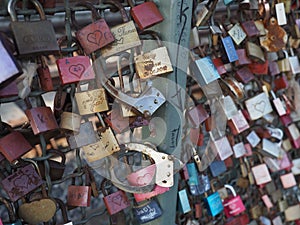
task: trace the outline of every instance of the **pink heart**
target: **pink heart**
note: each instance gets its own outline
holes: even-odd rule
[[[103,36],[101,31],[99,30],[97,30],[92,33],[88,34],[87,39],[89,42],[97,45],[100,45],[100,40],[101,42],[102,36]]]

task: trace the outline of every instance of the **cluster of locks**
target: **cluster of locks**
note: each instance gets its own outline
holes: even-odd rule
[[[299,124],[300,114],[300,88],[297,76],[300,72],[298,49],[300,42],[300,19],[296,19],[299,2],[285,1],[209,1],[205,4],[195,1],[190,32],[190,44],[187,48],[189,65],[186,69],[187,79],[185,105],[177,109],[182,124],[172,132],[162,120],[156,120],[160,111],[171,104],[176,107],[166,90],[160,90],[156,83],[164,83],[177,67],[167,53],[173,50],[167,48],[155,28],[158,24],[168,22],[153,1],[122,3],[116,0],[108,0],[98,5],[88,2],[77,3],[73,8],[69,7],[69,0],[65,0],[65,34],[57,33],[42,8],[55,7],[52,1],[29,0],[17,5],[17,0],[10,0],[6,6],[10,19],[10,33],[0,33],[1,66],[0,91],[1,108],[11,102],[19,104],[24,110],[28,122],[14,127],[7,121],[0,121],[0,178],[1,192],[0,201],[6,208],[8,216],[0,219],[0,224],[83,224],[107,212],[111,224],[140,224],[158,221],[168,210],[177,212],[175,218],[169,218],[169,224],[225,224],[229,225],[264,224],[300,224],[299,154],[300,140]],[[174,140],[174,155],[163,151],[160,145],[168,131]],[[109,9],[120,14],[120,21],[108,23],[102,16],[103,9]],[[92,23],[82,25],[76,17],[76,11],[91,11]],[[161,207],[159,200],[176,188],[176,194],[167,207]],[[99,214],[86,214],[88,210],[94,208],[94,199],[104,204],[105,210]],[[67,189],[67,196],[52,194],[54,187],[62,183]],[[228,11],[218,18],[215,14],[218,5],[227,6]],[[79,208],[82,214],[79,222],[67,215]],[[52,106],[47,105],[43,94],[54,93]],[[77,166],[68,174],[67,169],[73,161],[68,158],[72,152]],[[28,21],[27,17],[35,11],[40,15],[38,20]],[[29,7],[24,15],[24,22],[16,14]],[[181,85],[175,83],[176,90]]]

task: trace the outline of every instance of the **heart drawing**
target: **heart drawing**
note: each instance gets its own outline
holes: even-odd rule
[[[73,65],[69,67],[69,72],[73,75],[79,78],[81,78],[81,77],[85,71],[85,69],[84,65],[80,64],[75,64],[77,65]]]
[[[87,36],[87,41],[94,44],[99,46],[103,35],[101,31],[99,30],[94,31],[93,33],[89,33]]]
[[[264,113],[266,105],[265,101],[261,101],[257,103],[254,105],[255,110],[261,113]]]
[[[115,196],[113,196],[112,201],[113,203],[119,206],[121,206],[122,202],[122,200],[123,200],[121,195],[119,194]]]
[[[137,177],[137,181],[136,179],[138,185],[140,186],[144,186],[150,184],[151,180],[152,182],[153,175],[149,174],[150,173],[146,173],[145,175]]]
[[[22,176],[15,179],[13,183],[15,186],[16,187],[23,189],[27,189],[29,185],[29,177],[25,175],[22,175]]]

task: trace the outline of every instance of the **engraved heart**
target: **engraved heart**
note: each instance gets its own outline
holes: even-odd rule
[[[28,176],[24,175],[23,175],[20,177],[15,179],[14,183],[13,181],[15,187],[18,187],[23,189],[27,189],[29,184],[29,180]]]
[[[144,186],[149,184],[152,180],[153,176],[150,174],[148,173],[142,176],[137,177],[137,184],[140,186]]]
[[[264,113],[264,112],[266,105],[265,101],[261,100],[263,101],[261,101],[257,103],[256,103],[254,107],[256,111],[263,113]]]
[[[113,203],[118,205],[121,206],[122,202],[122,196],[119,194],[115,196],[112,198],[112,201]]]
[[[87,36],[87,41],[96,45],[100,45],[100,41],[101,41],[103,35],[101,31],[99,30],[94,31],[93,33],[89,33]]]
[[[69,72],[75,76],[79,78],[81,78],[81,77],[85,71],[85,69],[84,65],[80,64],[76,64],[78,65],[73,65],[69,67]]]

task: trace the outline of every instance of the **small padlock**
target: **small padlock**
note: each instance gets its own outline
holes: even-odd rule
[[[92,186],[88,185],[87,186],[87,182],[89,174],[85,171],[85,177],[86,175],[85,182],[83,185],[76,185],[75,182],[75,178],[72,179],[72,184],[68,186],[67,200],[67,204],[68,206],[79,207],[89,207],[91,203]]]
[[[287,174],[281,175],[280,178],[283,188],[285,189],[293,187],[297,185],[297,183],[295,179],[295,177],[293,173],[289,173]]]
[[[92,162],[99,160],[113,154],[114,153],[120,150],[120,147],[116,138],[110,127],[106,127],[106,126],[100,114],[98,113],[96,114],[101,124],[101,128],[98,128],[97,133],[98,138],[97,139],[98,141],[82,147],[83,150],[87,161]]]
[[[141,45],[141,41],[140,40],[135,26],[133,22],[134,21],[129,21],[129,19],[124,8],[123,8],[122,4],[117,1],[113,0],[107,0],[103,3],[112,5],[118,8],[121,14],[124,23],[122,24],[117,25],[111,28],[111,31],[115,39],[115,41],[113,42],[101,49],[101,56],[106,58],[107,57],[111,56],[137,46]]]
[[[158,47],[145,53],[141,52],[141,54],[137,55],[135,58],[135,63],[136,71],[140,79],[147,79],[153,76],[161,75],[164,74],[169,73],[173,71],[172,64],[166,47],[162,45],[162,43],[157,33],[156,32],[147,30],[139,34],[142,35],[150,35],[156,39],[156,44],[157,42]]]
[[[80,128],[78,133],[74,134],[68,134],[67,139],[69,145],[71,149],[79,148],[90,144],[96,143],[99,139],[99,138],[94,129],[92,122],[88,121],[90,122],[85,122],[81,124]]]
[[[135,7],[132,1],[132,0],[128,1],[128,2],[131,8],[130,13],[133,19],[140,29],[143,30],[150,27],[155,25],[163,21],[164,19],[156,5],[153,1],[147,1],[143,3],[136,6]]]
[[[7,68],[2,70],[0,81],[1,88],[4,87],[10,83],[16,78],[20,75],[22,74],[22,69],[21,67],[12,54],[8,46],[6,46],[6,41],[2,35],[0,35],[0,50],[1,58],[0,67],[3,68]]]
[[[12,201],[16,201],[27,194],[39,187],[43,182],[42,178],[39,176],[32,164],[29,164],[25,166],[18,169],[12,174],[7,177],[1,181],[2,186]],[[22,183],[19,182],[21,179]]]
[[[113,129],[115,133],[119,134],[124,132],[128,130],[129,129],[132,118],[128,117],[123,117],[121,114],[121,109],[118,107],[113,107],[111,111],[108,112],[104,119],[107,124]]]
[[[233,197],[226,198],[223,202],[224,210],[225,214],[227,218],[235,216],[239,214],[240,214],[246,210],[246,209],[242,200],[240,196],[237,196],[237,195],[234,189],[231,185],[225,185],[226,188],[230,189],[233,195]]]
[[[224,160],[230,157],[233,153],[232,148],[228,140],[227,136],[224,136],[219,139],[212,142],[212,148],[216,151],[214,152],[218,152],[218,154],[221,160]]]
[[[138,205],[136,205],[133,207],[133,211],[134,215],[140,224],[146,223],[156,219],[160,217],[162,214],[163,213],[162,210],[159,205],[155,199],[151,199],[151,200]]]
[[[85,53],[86,54],[88,55],[113,42],[115,39],[108,26],[106,22],[103,18],[100,18],[100,16],[95,7],[89,2],[85,2],[83,3],[77,3],[76,6],[82,6],[87,8],[91,10],[92,14],[92,23],[80,29],[75,18],[75,12],[71,14],[72,22],[73,24],[76,28],[76,38],[77,38]]]
[[[189,202],[187,193],[186,189],[183,189],[178,192],[179,202],[179,210],[184,214],[185,214],[191,211],[191,207]]]
[[[260,35],[260,32],[256,26],[255,21],[251,20],[249,20],[242,22],[241,25],[248,37],[253,38],[251,37],[256,37]]]
[[[287,222],[294,221],[300,219],[300,205],[298,204],[296,205],[294,205],[289,207],[284,211],[285,219]]]
[[[224,161],[220,160],[214,160],[209,166],[210,171],[213,177],[216,177],[220,175],[225,172],[226,172],[227,169],[225,164]]]
[[[246,119],[244,115],[240,109],[234,116],[233,115],[229,121],[228,120],[228,125],[234,135],[237,135],[248,129],[250,127],[247,120]]]
[[[104,179],[101,184],[102,193],[104,194],[104,199],[103,197],[104,202],[109,214],[112,215],[113,215],[130,206],[130,203],[124,191],[120,190],[117,191],[110,194],[107,191],[106,186],[109,181],[106,179]]]
[[[236,50],[238,57],[238,61],[237,61],[234,63],[238,66],[248,65],[252,63],[252,61],[248,58],[247,54],[246,49],[238,49]]]
[[[199,104],[195,106],[188,109],[187,115],[193,126],[194,127],[199,127],[207,118],[208,120],[209,115],[208,113],[203,106],[204,105]]]
[[[10,25],[12,31],[14,35],[15,40],[19,55],[23,56],[35,54],[41,55],[45,54],[46,55],[58,52],[59,48],[57,43],[54,29],[52,23],[46,19],[45,13],[41,4],[36,0],[30,0],[34,5],[40,16],[41,21],[31,21],[33,22],[25,21],[18,21],[15,9],[15,7],[17,0],[9,1],[8,7],[8,11],[12,21]]]
[[[22,225],[22,224],[21,220],[17,219],[15,214],[13,205],[6,199],[1,196],[0,198],[0,202],[5,206],[8,211],[9,222],[5,222],[1,220],[1,217],[0,220],[0,224],[3,225],[1,224],[8,225]]]
[[[80,55],[73,56],[72,52],[68,52],[68,57],[63,57],[62,53],[63,49],[62,50],[62,45],[66,40],[67,42],[67,36],[62,36],[58,41],[58,42],[60,49],[60,58],[56,60],[56,64],[58,69],[60,80],[62,85],[77,83],[81,81],[91,80],[95,78],[95,74],[89,58],[88,56]],[[78,42],[74,37],[72,41],[73,42],[74,42],[79,46]]]
[[[36,107],[32,108],[31,104],[28,98],[26,98],[25,101],[26,104],[28,109],[24,111],[26,115],[29,120],[32,130],[35,135],[49,131],[59,129],[58,125],[51,108],[49,107],[44,106]]]
[[[222,202],[222,200],[220,196],[219,191],[218,193],[217,191],[212,194],[204,198],[205,205],[208,211],[209,215],[214,216],[215,216],[223,212],[224,208]]]
[[[240,69],[236,71],[235,77],[238,81],[243,83],[246,84],[253,80],[255,79],[253,78],[255,78],[253,74],[248,67],[244,67],[240,68]]]
[[[23,155],[28,152],[33,148],[30,144],[20,132],[16,131],[14,131],[7,123],[7,128],[10,133],[0,138],[0,151],[6,159],[10,162],[12,162],[18,159]],[[2,126],[4,129],[3,125],[5,125],[2,121]]]
[[[255,181],[257,185],[261,185],[269,182],[273,180],[272,179],[270,175],[269,171],[266,164],[264,163],[259,153],[256,153],[256,156],[257,154],[260,162],[260,165],[257,165],[251,168],[251,170],[255,179]]]

